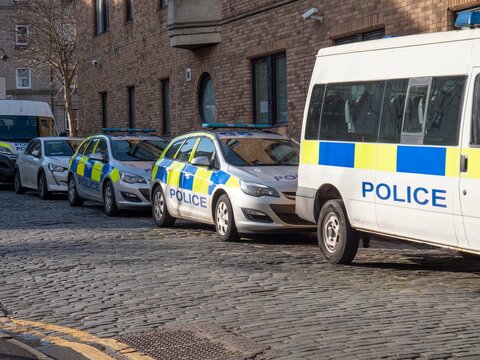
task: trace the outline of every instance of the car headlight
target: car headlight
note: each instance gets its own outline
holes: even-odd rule
[[[2,146],[0,146],[0,153],[7,154],[13,154],[11,150],[9,148]]]
[[[254,183],[252,183],[240,180],[240,187],[243,192],[249,195],[257,197],[266,196],[276,197],[280,197],[278,192],[273,188],[265,185]]]
[[[48,165],[48,169],[53,172],[63,172],[67,170],[68,169],[62,166],[57,165],[49,163]]]
[[[146,184],[147,182],[143,177],[133,174],[130,173],[120,172],[120,176],[121,180],[127,183],[131,184],[135,184],[139,183],[142,184]]]

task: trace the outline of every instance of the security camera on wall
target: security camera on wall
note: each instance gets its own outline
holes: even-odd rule
[[[321,22],[323,21],[323,16],[318,15],[319,12],[320,11],[316,8],[313,7],[309,9],[302,15],[304,20],[311,18],[315,19]]]

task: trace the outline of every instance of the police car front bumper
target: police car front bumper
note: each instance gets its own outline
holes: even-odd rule
[[[295,214],[295,201],[288,198],[281,193],[280,198],[267,196],[255,197],[240,192],[235,196],[231,200],[233,208],[237,230],[241,233],[272,232],[280,231],[285,232],[303,230],[313,230],[317,226],[300,218]]]
[[[120,180],[114,185],[115,191],[115,195],[118,207],[122,209],[134,209],[141,208],[150,207],[150,184],[130,184]]]

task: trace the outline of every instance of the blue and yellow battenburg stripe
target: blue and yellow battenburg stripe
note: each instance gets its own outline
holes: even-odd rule
[[[336,142],[312,141],[307,141],[302,142],[301,157],[301,164],[319,165],[402,173],[455,177],[459,177],[460,149],[455,147],[420,146],[410,145]],[[464,150],[475,165],[480,163],[480,151],[476,149]],[[480,166],[469,171],[468,177],[480,178]]]
[[[109,164],[103,164],[97,161],[92,160],[85,156],[78,155],[70,159],[69,170],[74,173],[78,175],[83,177],[88,178],[96,182],[102,182],[108,175],[115,184],[120,178],[120,174],[118,170]],[[86,166],[87,163],[92,166]]]
[[[235,177],[221,170],[214,171],[184,163],[177,162],[170,159],[162,158],[155,165],[152,172],[152,181],[157,180],[174,188],[191,191],[198,194],[211,195],[217,186],[222,185],[228,188],[239,188],[239,180]]]

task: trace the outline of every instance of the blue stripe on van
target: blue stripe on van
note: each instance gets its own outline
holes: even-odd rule
[[[354,168],[355,148],[355,144],[351,143],[320,142],[319,164],[322,165],[343,167]]]
[[[408,173],[412,173],[430,175],[445,176],[446,162],[446,148],[429,147],[421,146],[397,146],[397,172]]]

